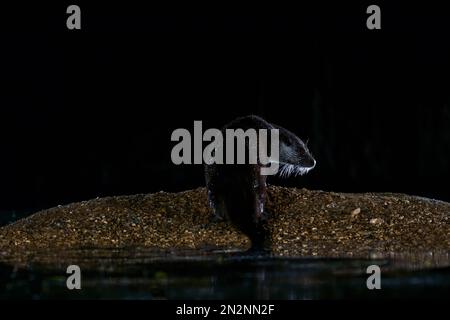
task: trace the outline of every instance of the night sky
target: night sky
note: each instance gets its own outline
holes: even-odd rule
[[[193,120],[202,120],[204,128],[220,127],[239,115],[257,114],[294,132],[308,142],[318,164],[308,176],[280,180],[274,177],[269,183],[334,191],[359,192],[370,191],[411,193],[450,201],[450,32],[450,13],[437,7],[403,5],[381,5],[382,30],[366,29],[366,4],[340,6],[324,3],[296,8],[254,8],[250,11],[233,8],[204,10],[174,5],[166,8],[144,6],[125,2],[121,4],[95,7],[90,4],[79,3],[82,11],[82,30],[66,30],[67,4],[27,7],[4,8],[0,15],[1,60],[0,83],[0,212],[20,211],[31,212],[38,209],[101,196],[168,191],[179,191],[204,185],[202,165],[173,165],[170,159],[172,131],[177,128],[193,129]]]

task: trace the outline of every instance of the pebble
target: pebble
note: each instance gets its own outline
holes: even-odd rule
[[[358,208],[354,209],[351,213],[351,217],[354,218],[355,218],[360,214],[361,210],[360,208]]]
[[[380,225],[384,223],[383,219],[379,218],[372,218],[371,220],[370,218],[370,223],[376,225]]]

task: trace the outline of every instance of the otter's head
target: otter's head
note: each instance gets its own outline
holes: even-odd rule
[[[287,177],[293,175],[302,175],[307,173],[315,167],[316,161],[311,154],[305,143],[293,133],[281,127],[276,126],[279,131],[279,143],[280,147],[279,154],[279,161],[280,167],[278,173],[281,177]]]

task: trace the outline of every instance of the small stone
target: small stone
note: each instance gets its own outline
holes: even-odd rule
[[[384,223],[384,220],[380,218],[373,218],[370,220],[370,224],[379,225]]]
[[[360,214],[361,210],[359,207],[355,209],[351,212],[351,217],[354,218],[355,218]]]

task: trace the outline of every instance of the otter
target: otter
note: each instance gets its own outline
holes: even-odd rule
[[[205,177],[209,204],[212,210],[212,221],[221,221],[226,219],[230,221],[239,229],[251,239],[251,251],[266,251],[266,242],[269,236],[265,224],[270,215],[265,208],[267,193],[266,175],[261,174],[262,165],[260,161],[256,164],[205,164]],[[279,165],[278,176],[287,177],[291,175],[302,175],[307,173],[315,167],[316,162],[304,142],[294,134],[286,129],[270,123],[258,116],[252,115],[238,118],[225,125],[221,130],[224,135],[226,129],[240,129],[244,130],[251,129],[279,129]],[[247,142],[246,148],[250,147]]]

